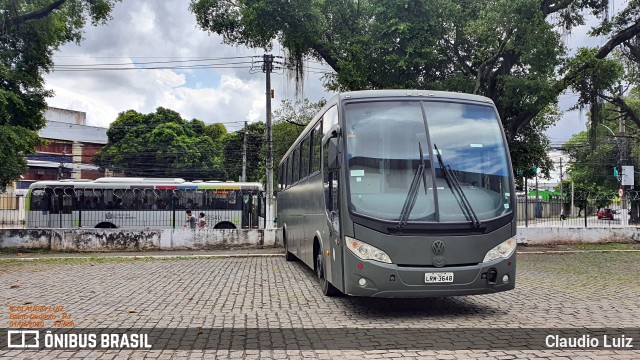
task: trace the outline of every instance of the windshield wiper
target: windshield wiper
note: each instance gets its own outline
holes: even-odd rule
[[[461,207],[466,213],[468,217],[472,223],[474,228],[478,228],[481,224],[478,218],[471,205],[466,197],[454,172],[452,171],[450,166],[444,164],[440,153],[435,143],[434,147],[436,154],[436,156],[440,166],[443,170],[447,183],[449,187],[455,190],[461,200]]]
[[[424,184],[425,194],[426,196],[427,192],[427,184],[424,157],[420,141],[419,144],[419,148],[420,162],[412,180],[409,190],[400,214],[398,226],[396,227],[401,228],[406,226],[407,221],[410,214],[415,204],[417,197],[420,180],[421,176]]]

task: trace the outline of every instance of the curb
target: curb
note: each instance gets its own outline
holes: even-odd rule
[[[560,254],[564,254],[587,253],[596,253],[619,252],[640,252],[640,250],[631,249],[623,250],[608,250],[602,249],[604,250],[559,250],[537,251],[520,251],[516,253],[521,254],[551,254],[555,253]]]
[[[103,256],[65,256],[33,257],[15,257],[17,258],[0,257],[0,262],[5,261],[27,261],[50,260],[79,259],[126,259],[170,259],[174,258],[178,259],[201,258],[242,258],[265,257],[281,257],[285,255],[281,254],[260,254],[258,253],[254,254],[248,253],[250,254],[226,254],[180,255],[125,255]]]

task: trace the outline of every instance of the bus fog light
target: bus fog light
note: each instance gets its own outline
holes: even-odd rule
[[[365,260],[373,260],[385,263],[391,263],[390,257],[383,251],[373,246],[363,242],[350,237],[345,237],[345,239],[348,249],[355,255],[359,258]]]
[[[509,281],[509,277],[508,275],[504,275],[502,279],[503,283],[508,283]]]
[[[487,252],[483,261],[484,263],[489,262],[503,258],[507,258],[512,255],[516,248],[516,241],[515,237],[512,237]]]
[[[363,287],[366,286],[367,282],[366,279],[362,278],[360,278],[358,282],[359,285]]]

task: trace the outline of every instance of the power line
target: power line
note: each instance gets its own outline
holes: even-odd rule
[[[81,72],[104,71],[112,71],[135,70],[187,70],[210,69],[249,69],[252,67],[247,65],[240,66],[236,66],[244,63],[236,63],[238,64],[218,65],[204,65],[182,66],[167,66],[145,67],[129,67],[107,68],[70,68],[60,67],[54,66],[53,70],[56,72]],[[251,64],[251,62],[243,62],[247,64]]]
[[[134,62],[112,63],[105,63],[83,64],[55,64],[55,66],[76,66],[80,67],[89,66],[111,66],[134,65],[162,64],[175,63],[200,62],[207,61],[229,60],[242,59],[249,59],[254,57],[248,56],[243,56],[241,57],[229,57],[207,58],[192,59],[180,60],[162,61],[142,62]]]

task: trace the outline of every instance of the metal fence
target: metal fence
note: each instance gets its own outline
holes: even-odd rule
[[[0,228],[23,228],[25,225],[25,197],[20,195],[6,194],[0,194]]]
[[[67,188],[60,191],[54,189],[32,193],[30,199],[23,195],[11,194],[0,194],[0,228],[9,229],[32,228],[115,228],[134,228],[143,229],[180,228],[186,225],[186,211],[191,210],[196,219],[202,215],[209,228],[264,228],[264,192],[240,190],[220,191],[158,190],[145,191],[74,189]]]
[[[622,198],[598,194],[582,193],[575,193],[573,197],[569,196],[562,198],[556,197],[543,199],[534,197],[518,198],[517,203],[517,214],[518,226],[527,227],[588,227],[596,228],[640,226],[640,191],[629,191]]]
[[[176,190],[165,192],[111,195],[123,201],[93,203],[84,193],[54,193],[38,198],[33,197],[28,205],[25,196],[13,194],[0,194],[0,228],[58,228],[95,227],[101,223],[115,224],[119,227],[144,228],[179,228],[184,225],[186,209],[192,210],[196,218],[202,211],[210,227],[225,221],[234,223],[236,228],[251,228],[264,227],[264,192],[236,194],[235,202],[226,199],[227,207],[223,208],[206,196],[198,197],[196,193],[176,193]],[[640,226],[640,191],[628,191],[622,199],[586,193],[575,193],[573,197],[559,198],[518,198],[516,215],[518,226],[525,227],[591,227],[595,228],[612,227]],[[27,216],[27,208],[31,210]]]

